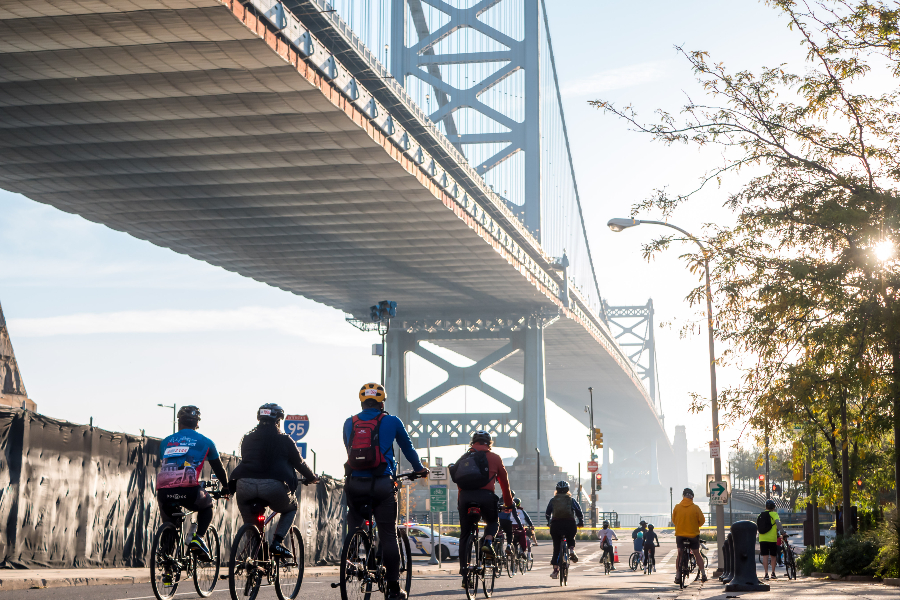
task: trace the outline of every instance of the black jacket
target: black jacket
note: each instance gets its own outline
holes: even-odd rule
[[[259,427],[244,435],[241,444],[241,457],[242,461],[234,470],[231,476],[232,482],[242,478],[253,479],[272,479],[284,482],[292,491],[296,490],[298,483],[296,472],[300,472],[306,479],[314,479],[315,475],[303,459],[294,441],[287,434],[275,434],[275,451],[271,460],[265,459],[266,438],[273,435],[272,429],[267,427]]]

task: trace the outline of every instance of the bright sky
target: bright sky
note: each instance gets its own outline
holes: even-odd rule
[[[373,338],[348,326],[339,312],[0,190],[0,265],[0,296],[27,390],[45,415],[117,430],[163,437],[171,431],[171,414],[156,404],[197,404],[204,414],[201,429],[225,451],[237,449],[241,435],[254,425],[254,409],[263,402],[277,401],[289,411],[310,415],[309,445],[318,451],[318,470],[338,474],[345,457],[340,441],[340,423],[357,408],[358,386],[379,376],[379,361],[370,355]],[[789,61],[800,71],[804,54],[782,18],[762,3],[697,1],[628,3],[599,0],[548,0],[554,47],[586,223],[603,295],[613,304],[643,304],[652,296],[658,321],[677,325],[656,331],[662,402],[670,438],[677,424],[687,425],[690,448],[711,440],[710,414],[688,415],[689,393],[710,394],[705,331],[687,340],[678,339],[678,324],[697,316],[683,299],[696,280],[678,259],[678,246],[649,264],[641,259],[641,244],[664,231],[647,226],[613,235],[604,225],[611,216],[629,216],[630,206],[659,186],[681,191],[695,188],[700,173],[721,158],[686,147],[664,148],[586,105],[587,100],[601,98],[635,106],[647,118],[658,107],[677,112],[685,94],[700,95],[687,64],[675,54],[674,45],[710,51],[712,60],[747,69]],[[586,432],[576,420],[551,407],[548,414],[551,451],[559,464],[572,473],[587,459],[584,444],[571,445],[572,433]],[[726,190],[711,188],[671,220],[687,230],[699,231],[704,223],[730,220],[721,206]],[[734,382],[734,374],[720,373],[720,383]]]

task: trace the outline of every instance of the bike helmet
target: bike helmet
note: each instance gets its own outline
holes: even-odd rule
[[[259,407],[257,414],[257,420],[261,422],[277,422],[284,418],[285,413],[282,407],[274,403],[268,403]]]
[[[386,397],[386,392],[383,385],[376,383],[367,383],[361,387],[359,394],[360,403],[371,399],[384,404]]]
[[[647,523],[645,520],[641,520],[639,523],[640,526],[644,526],[648,524]]]
[[[514,500],[514,504],[518,509],[521,505],[521,501],[519,498],[515,498]]]
[[[648,524],[648,529],[649,531],[653,531],[654,529],[654,525],[652,524]]]
[[[491,435],[487,432],[483,430],[477,430],[472,434],[471,443],[474,444],[478,443],[490,445],[492,444],[492,439]]]
[[[609,521],[603,521],[603,523],[602,524],[604,529],[608,529],[610,524]]]
[[[765,504],[766,510],[775,510],[776,506],[774,500],[770,499],[768,500],[767,500]]]
[[[568,491],[569,489],[569,483],[566,481],[560,481],[556,484],[556,488],[557,492],[564,490]]]
[[[692,499],[694,498],[694,494],[693,490],[689,488],[685,488],[682,493],[682,496],[685,497]]]
[[[191,405],[187,405],[180,408],[177,413],[177,420],[178,422],[192,428],[195,428],[201,419],[200,412],[196,406]]]

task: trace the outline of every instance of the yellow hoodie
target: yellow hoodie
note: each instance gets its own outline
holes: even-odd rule
[[[679,504],[675,506],[671,517],[675,527],[675,535],[685,537],[697,537],[700,533],[700,528],[705,522],[705,518],[699,507],[695,505],[692,499],[685,497]]]

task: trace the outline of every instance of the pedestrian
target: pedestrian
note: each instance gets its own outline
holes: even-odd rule
[[[774,500],[770,499],[766,501],[766,510],[759,514],[757,521],[757,526],[759,533],[760,554],[764,568],[764,580],[770,580],[769,567],[771,564],[771,578],[776,579],[775,569],[778,550],[777,538],[780,532],[783,536],[785,533],[778,514],[775,510],[775,504]]]

